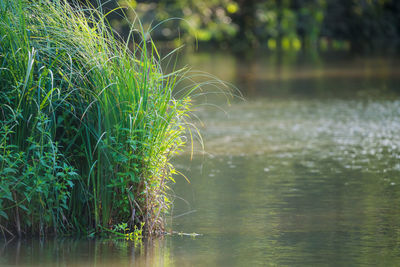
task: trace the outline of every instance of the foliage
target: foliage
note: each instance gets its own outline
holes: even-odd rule
[[[130,226],[144,222],[146,233],[151,234],[163,230],[163,216],[169,206],[166,190],[174,169],[169,160],[185,142],[186,120],[191,104],[190,91],[179,98],[175,98],[173,92],[175,85],[186,74],[184,69],[165,75],[160,65],[161,59],[152,41],[140,24],[131,25],[130,37],[135,45],[129,49],[128,44],[117,41],[104,15],[98,9],[80,8],[76,1],[72,6],[62,0],[54,1],[0,0],[0,128],[1,135],[0,144],[0,224],[3,232],[23,234],[34,233],[91,233],[126,220]]]
[[[112,231],[109,231],[112,233],[117,235],[122,233],[122,234],[126,240],[134,241],[135,243],[136,244],[142,240],[143,236],[143,230],[145,223],[143,222],[141,222],[139,227],[136,225],[134,225],[134,228],[132,232],[130,232],[130,228],[129,228],[127,223],[122,223],[115,225]]]
[[[164,27],[154,29],[154,39],[171,42],[176,46],[190,42],[210,43],[225,47],[229,47],[244,50],[250,47],[267,47],[271,50],[283,49],[288,50],[313,49],[347,49],[351,46],[354,50],[381,47],[397,47],[400,42],[399,17],[400,2],[395,0],[356,0],[352,1],[344,0],[274,0],[266,1],[244,0],[209,0],[205,1],[183,0],[176,1],[164,0],[116,0],[112,1],[99,1],[110,8],[118,4],[123,7],[130,6],[135,7],[135,11],[126,11],[132,20],[138,13],[145,25],[156,25],[162,21]],[[124,23],[116,15],[113,19],[113,26],[122,31]]]

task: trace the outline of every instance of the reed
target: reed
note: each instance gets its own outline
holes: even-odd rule
[[[165,74],[160,64],[161,59],[151,38],[141,27],[139,21],[133,26],[127,42],[120,42],[110,28],[105,16],[96,9],[79,7],[76,2],[73,7],[63,0],[42,0],[38,1],[18,0],[0,0],[0,228],[3,234],[20,235],[58,233],[68,234],[75,233],[87,234],[100,232],[122,222],[128,222],[132,227],[145,221],[145,230],[148,235],[163,232],[164,216],[170,205],[166,191],[175,171],[169,160],[185,143],[184,136],[188,128],[186,121],[190,113],[192,87],[178,98],[174,96],[174,88],[185,75],[184,69]]]

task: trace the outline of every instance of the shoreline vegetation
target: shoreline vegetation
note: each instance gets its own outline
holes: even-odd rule
[[[176,98],[173,92],[178,83],[185,79],[186,69],[181,69],[165,74],[160,66],[161,59],[149,34],[142,29],[139,21],[132,25],[128,40],[123,43],[113,32],[105,16],[99,10],[81,6],[76,2],[72,5],[62,0],[43,0],[39,1],[17,0],[0,0],[0,124],[0,231],[3,236],[60,235],[94,235],[128,229],[140,229],[144,235],[156,235],[165,232],[165,216],[171,204],[167,191],[169,182],[175,182],[172,176],[176,171],[169,161],[185,144],[187,135],[193,138],[188,121],[192,105],[191,94],[200,85],[195,85]]]

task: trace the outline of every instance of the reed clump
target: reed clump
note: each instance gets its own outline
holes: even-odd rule
[[[0,230],[6,235],[24,235],[58,233],[68,234],[75,233],[88,234],[101,232],[123,222],[128,222],[132,227],[143,222],[147,235],[163,232],[163,218],[170,204],[166,194],[167,184],[175,171],[169,160],[185,142],[184,135],[187,130],[186,120],[191,107],[190,90],[178,98],[174,97],[173,90],[184,71],[180,70],[165,75],[159,63],[160,58],[152,40],[139,26],[137,31],[133,28],[126,44],[118,41],[111,30],[105,16],[95,9],[79,7],[77,3],[72,7],[64,0],[0,0]],[[134,43],[133,47],[128,48],[128,43]]]

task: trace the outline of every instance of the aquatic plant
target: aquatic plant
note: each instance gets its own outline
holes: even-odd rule
[[[139,21],[132,27],[127,42],[121,42],[112,31],[104,14],[95,9],[79,7],[77,2],[72,6],[63,0],[43,0],[39,1],[17,0],[0,0],[0,224],[2,234],[14,234],[79,233],[84,234],[95,233],[123,222],[128,222],[132,230],[135,225],[144,226],[146,234],[163,232],[163,217],[170,204],[166,192],[168,182],[173,180],[174,167],[168,162],[185,142],[184,135],[188,128],[186,122],[191,106],[191,88],[176,98],[173,91],[175,86],[184,75],[185,70],[178,70],[165,75],[160,64],[161,59],[151,38],[141,27]]]

